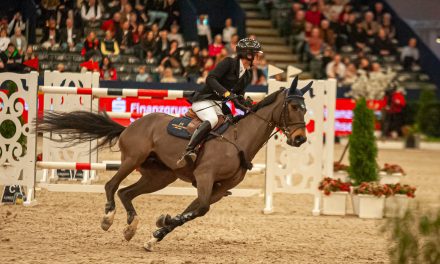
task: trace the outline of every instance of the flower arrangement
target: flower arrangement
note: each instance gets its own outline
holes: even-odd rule
[[[356,99],[362,98],[369,99],[382,99],[385,94],[385,90],[389,88],[389,87],[396,75],[397,74],[390,69],[385,72],[374,72],[368,73],[364,71],[358,71],[358,77],[351,87],[351,91],[346,94]]]
[[[410,198],[415,198],[415,195],[416,187],[415,187],[408,185],[402,185],[399,183],[395,184],[387,184],[388,188],[392,191],[393,194],[399,194],[408,196]]]
[[[320,183],[319,186],[319,190],[323,191],[325,195],[329,195],[333,192],[349,192],[350,190],[351,183],[347,182],[348,183],[343,182],[339,179],[334,179],[329,177],[325,177]]]
[[[340,163],[342,162],[335,161],[334,164],[333,168],[334,172],[341,171],[348,171],[349,167],[350,166]]]
[[[359,186],[354,189],[354,194],[358,194],[373,195],[378,197],[385,196],[387,197],[393,194],[393,192],[391,188],[387,185],[382,185],[376,182],[362,182]]]
[[[391,164],[385,163],[383,168],[380,170],[387,173],[388,174],[401,173],[402,175],[406,175],[402,167],[396,164]]]

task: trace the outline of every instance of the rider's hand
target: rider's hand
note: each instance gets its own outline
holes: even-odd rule
[[[223,94],[224,98],[225,98],[232,101],[232,99],[233,101],[235,97],[236,99],[236,95],[235,94],[228,91],[227,91]]]
[[[250,111],[250,108],[240,102],[240,100],[236,97],[231,100],[237,108],[238,108],[243,111],[248,112]]]

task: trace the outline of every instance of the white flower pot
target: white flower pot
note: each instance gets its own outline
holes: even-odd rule
[[[343,182],[348,182],[349,180],[348,173],[346,171],[340,170],[341,171],[334,172],[333,177],[334,179],[338,179],[342,181]]]
[[[333,192],[329,195],[322,195],[323,202],[322,205],[323,205],[322,210],[322,214],[327,215],[345,215],[346,213],[346,201],[348,193],[349,192]]]
[[[359,215],[359,196],[353,193],[353,191],[352,189],[351,194],[352,202],[353,214],[358,215]]]
[[[401,173],[392,173],[394,174],[389,174],[381,175],[380,183],[383,184],[395,184],[399,183],[403,176],[403,174]]]
[[[372,195],[368,195],[358,194],[359,200],[359,217],[362,218],[375,219],[379,219],[383,218],[385,202],[385,196],[379,197]]]
[[[398,217],[402,218],[407,210],[408,209],[409,201],[410,198],[407,195],[397,194],[396,195],[386,198],[385,203],[385,216],[388,217]]]

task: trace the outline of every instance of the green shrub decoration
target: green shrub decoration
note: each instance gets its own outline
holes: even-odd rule
[[[352,133],[349,138],[349,160],[350,164],[349,171],[349,176],[353,181],[354,185],[359,185],[363,182],[378,181],[378,170],[376,162],[377,154],[377,148],[374,133],[374,119],[375,119],[373,111],[368,108],[365,98],[357,99],[355,110],[354,108],[354,116],[352,126]]]

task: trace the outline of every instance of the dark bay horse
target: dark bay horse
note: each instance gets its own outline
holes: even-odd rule
[[[178,178],[191,183],[197,188],[197,198],[180,214],[173,217],[166,215],[160,216],[155,224],[160,228],[153,233],[153,238],[144,245],[145,249],[151,250],[153,244],[161,240],[175,228],[208,212],[211,204],[230,194],[229,190],[233,188],[243,180],[247,169],[243,164],[244,160],[251,161],[266,142],[275,128],[279,128],[287,137],[287,144],[298,147],[306,141],[304,116],[306,112],[303,95],[311,88],[312,82],[302,89],[297,89],[297,77],[289,89],[283,88],[269,95],[263,100],[252,107],[251,111],[233,125],[221,136],[205,142],[199,153],[199,157],[194,166],[177,169],[176,164],[187,144],[186,140],[169,135],[166,131],[167,125],[173,117],[165,114],[157,113],[151,114],[139,119],[126,128],[114,122],[105,114],[97,114],[81,111],[66,113],[46,113],[43,119],[37,122],[37,131],[63,134],[63,140],[73,144],[101,138],[98,147],[116,144],[118,139],[121,153],[121,166],[115,175],[105,184],[106,198],[105,214],[100,225],[106,232],[112,225],[116,208],[114,196],[121,182],[135,169],[139,169],[142,176],[137,182],[118,191],[118,195],[127,212],[127,225],[123,233],[127,241],[134,237],[139,221],[132,200],[139,195],[154,192],[164,188]]]

